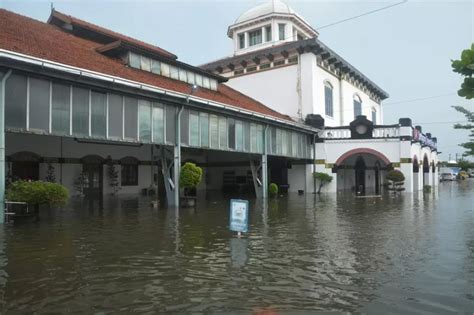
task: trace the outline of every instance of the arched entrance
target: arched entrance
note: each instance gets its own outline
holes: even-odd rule
[[[103,191],[103,169],[104,159],[97,155],[87,155],[81,159],[82,167],[82,172],[81,177],[84,197],[88,198],[92,198],[94,199],[102,197]]]
[[[18,152],[10,156],[11,167],[9,175],[13,181],[22,179],[23,180],[39,180],[39,165],[41,160],[40,156],[32,152],[22,151],[23,152]]]
[[[417,156],[414,156],[413,159],[413,191],[418,191],[419,189],[419,164]]]
[[[337,173],[337,191],[351,191],[359,195],[377,195],[381,193],[383,180],[387,171],[391,168],[391,164],[387,157],[381,153],[375,150],[366,148],[362,148],[349,151],[344,154],[336,161],[334,169]]]
[[[429,176],[430,166],[428,158],[426,154],[425,153],[423,160],[423,186],[428,185],[429,185]]]

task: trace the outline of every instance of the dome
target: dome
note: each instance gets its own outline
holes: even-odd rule
[[[295,11],[285,3],[279,0],[271,0],[250,9],[242,14],[236,19],[235,24],[237,24],[252,20],[261,16],[272,14],[295,14]]]

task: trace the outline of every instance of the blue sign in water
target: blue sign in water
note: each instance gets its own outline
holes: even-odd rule
[[[248,214],[249,204],[247,200],[231,199],[230,204],[230,230],[238,232],[248,232]]]

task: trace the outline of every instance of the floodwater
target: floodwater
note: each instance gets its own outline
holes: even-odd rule
[[[239,240],[228,229],[228,200],[223,198],[209,201],[200,200],[197,210],[151,209],[147,199],[129,197],[118,200],[106,200],[102,211],[95,205],[73,203],[65,209],[43,211],[41,222],[0,226],[0,313],[76,313],[99,314],[164,312],[169,313],[313,313],[319,311],[420,314],[443,313],[471,313],[474,309],[474,180],[467,180],[460,183],[442,183],[438,191],[425,195],[405,195],[399,198],[387,197],[382,200],[327,196],[295,195],[270,201],[267,207],[250,202],[250,232]]]

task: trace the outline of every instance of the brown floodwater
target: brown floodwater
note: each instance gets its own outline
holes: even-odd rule
[[[269,201],[267,206],[254,200],[250,201],[250,232],[240,239],[228,230],[228,199],[211,195],[208,200],[199,200],[197,209],[152,209],[147,198],[126,197],[104,200],[103,206],[75,201],[63,209],[41,211],[41,222],[0,226],[0,313],[79,313],[96,314],[173,312],[178,313],[258,313],[313,313],[319,311],[420,314],[425,313],[471,313],[474,309],[474,180],[467,180],[459,183],[441,183],[439,190],[427,195],[404,195],[398,198],[386,196],[382,199],[355,199],[350,196],[334,196],[294,195]]]

